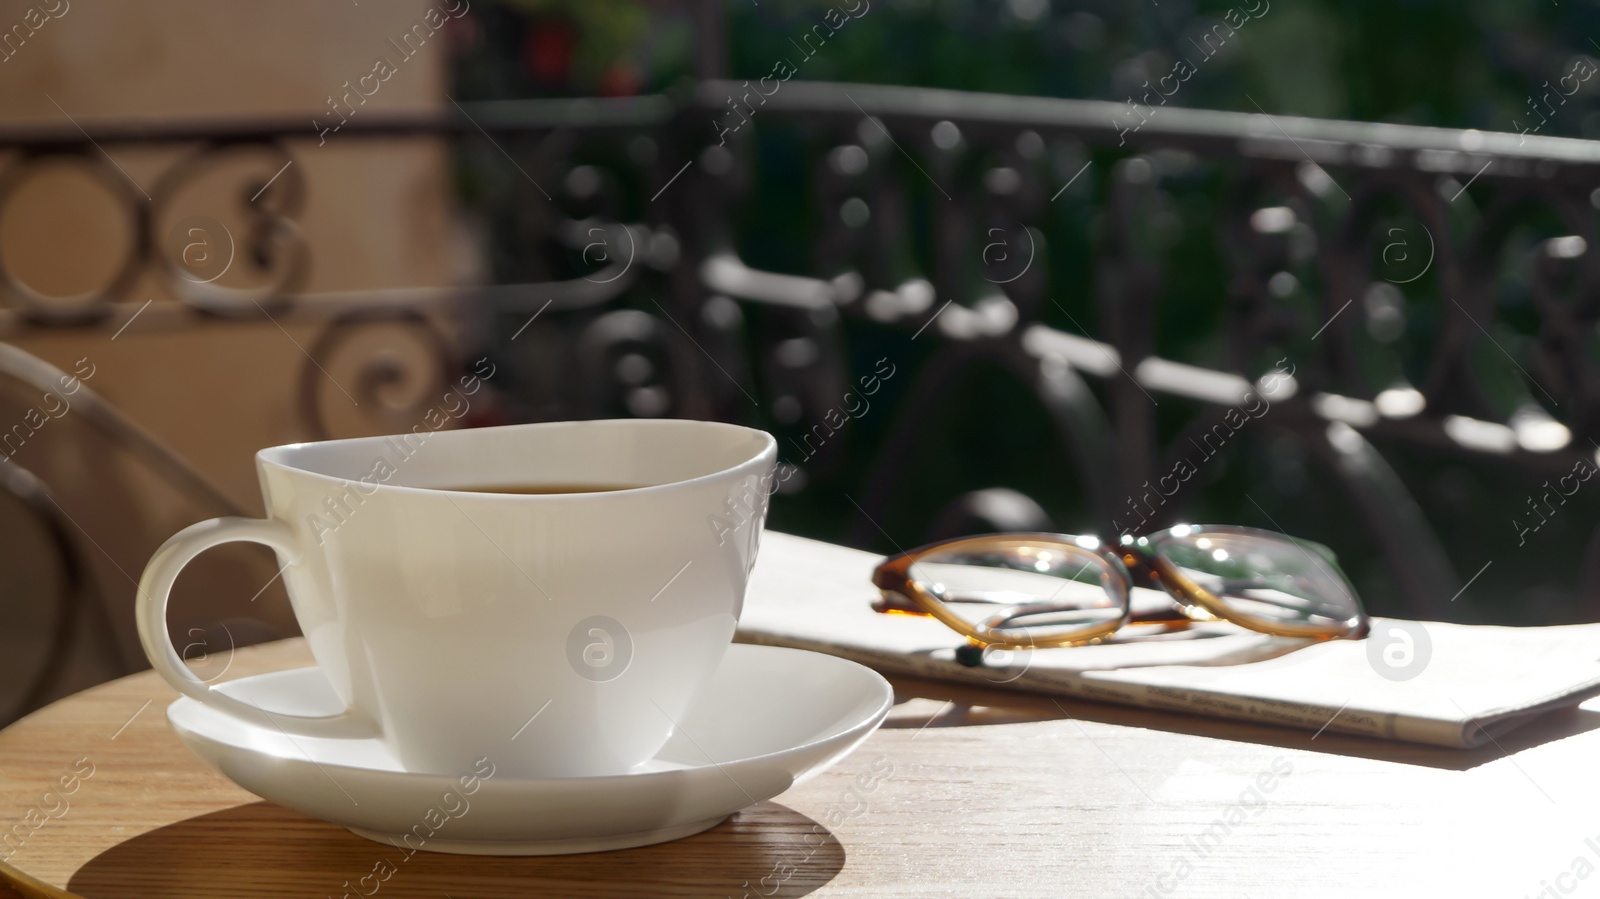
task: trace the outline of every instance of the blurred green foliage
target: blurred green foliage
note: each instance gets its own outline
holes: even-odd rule
[[[1240,0],[1230,3],[1183,0],[848,0],[731,0],[723,5],[729,78],[763,76],[831,6],[868,11],[805,66],[798,78],[921,86],[1073,98],[1126,99],[1190,49],[1189,41],[1238,10],[1251,16],[1250,25],[1172,99],[1180,106],[1251,111],[1255,101],[1271,113],[1509,131],[1513,117],[1526,120],[1526,99],[1564,73],[1575,54],[1600,56],[1600,4],[1514,0]],[[475,12],[486,23],[479,52],[459,62],[477,97],[660,91],[693,72],[693,21],[686,4],[571,0],[481,0]],[[1542,133],[1569,136],[1600,137],[1600,116],[1591,97],[1577,97]],[[541,80],[528,56],[540,48],[567,52]],[[556,32],[543,44],[529,38],[540,32]]]
[[[1249,20],[1169,101],[1187,107],[1502,131],[1530,123],[1529,106],[1581,57],[1600,59],[1600,3],[1532,0],[1089,0],[733,0],[722,7],[727,78],[756,80],[779,60],[800,58],[795,42],[833,8],[868,9],[798,67],[797,78],[1121,101],[1138,96],[1229,14]],[[1026,385],[997,367],[975,369],[948,390],[940,411],[915,425],[925,439],[900,478],[926,487],[896,497],[885,520],[865,525],[859,508],[879,457],[919,370],[939,345],[888,327],[851,325],[848,350],[855,371],[890,357],[901,371],[873,401],[874,412],[847,426],[845,455],[801,493],[776,497],[771,520],[779,528],[886,550],[921,540],[944,500],[964,491],[1005,485],[1034,497],[1062,529],[1092,528],[1081,486]],[[696,70],[696,17],[687,5],[585,0],[479,0],[472,47],[455,62],[456,95],[464,99],[648,93],[674,90]],[[1457,619],[1533,623],[1593,616],[1570,591],[1600,510],[1600,486],[1589,486],[1520,546],[1516,528],[1533,523],[1527,501],[1545,490],[1525,473],[1381,445],[1447,549],[1463,583],[1489,559],[1499,560],[1450,611]],[[1347,493],[1294,438],[1263,421],[1209,462],[1179,500],[1192,519],[1281,528],[1332,546],[1375,612],[1403,612],[1404,606]],[[1227,369],[1223,312],[1230,274],[1215,229],[1223,182],[1213,176],[1188,184],[1167,213],[1167,285],[1156,313],[1155,351],[1170,358]],[[754,197],[737,224],[740,254],[752,265],[775,271],[814,273],[818,210],[809,194],[814,136],[772,121],[756,130]],[[1106,195],[1101,165],[1050,212],[1048,255],[1054,304],[1043,321],[1064,330],[1100,333],[1095,294],[1096,200]],[[1446,299],[1431,274],[1405,287],[1403,334],[1383,337],[1382,309],[1355,309],[1386,350],[1363,359],[1374,371],[1419,383],[1438,340]],[[1521,357],[1540,323],[1528,300],[1528,248],[1561,232],[1559,224],[1536,217],[1519,226],[1504,257],[1498,312],[1507,349]],[[1594,81],[1556,110],[1539,134],[1600,138],[1600,81]],[[1292,272],[1278,298],[1309,335],[1323,315],[1315,266]],[[1490,348],[1478,363],[1498,404],[1510,407],[1530,396],[1527,383]],[[497,221],[506,236],[497,273],[510,280],[535,275],[519,257],[537,223]],[[1162,441],[1174,441],[1196,408],[1164,399],[1157,416]],[[912,223],[926,222],[927,186],[913,188]],[[917,234],[918,267],[930,267],[927,235]],[[1312,348],[1303,341],[1282,351],[1306,359]],[[642,183],[630,187],[640,208],[649,195]],[[755,424],[782,430],[768,409]]]

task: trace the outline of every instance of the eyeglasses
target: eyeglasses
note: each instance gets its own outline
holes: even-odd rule
[[[885,559],[874,571],[873,582],[883,594],[874,609],[883,613],[932,616],[978,645],[1012,650],[1097,643],[1130,624],[1187,625],[1192,622],[1225,620],[1254,631],[1277,636],[1324,639],[1365,637],[1369,621],[1355,592],[1326,547],[1273,532],[1235,526],[1181,525],[1142,537],[1124,536],[1119,546],[1108,546],[1095,537],[1040,533],[996,534],[943,541]],[[1135,608],[1133,586],[1161,589],[1177,603]]]

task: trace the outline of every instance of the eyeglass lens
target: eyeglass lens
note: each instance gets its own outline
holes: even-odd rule
[[[958,546],[934,550],[910,565],[910,577],[922,590],[979,631],[1003,636],[1008,640],[1053,641],[1121,619],[1127,606],[1126,585],[1121,571],[1095,550],[1056,540],[1018,537],[993,539],[965,547]]]
[[[1290,625],[1324,629],[1331,633],[1343,631],[1360,613],[1359,601],[1345,578],[1317,550],[1280,535],[1178,527],[1150,538],[1150,550],[1174,567],[1185,585],[1203,589],[1239,623],[1272,629]]]

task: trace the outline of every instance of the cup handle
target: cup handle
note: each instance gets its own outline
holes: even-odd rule
[[[333,716],[307,716],[269,711],[212,688],[187,667],[169,640],[166,617],[170,592],[181,570],[200,553],[225,542],[246,541],[268,546],[290,565],[296,562],[295,542],[287,527],[279,521],[225,517],[199,522],[180,531],[160,546],[147,565],[138,588],[136,620],[141,644],[154,669],[177,691],[225,714],[267,730],[308,737],[364,738],[379,735],[376,724],[350,707]]]

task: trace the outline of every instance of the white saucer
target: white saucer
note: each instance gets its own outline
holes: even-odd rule
[[[379,740],[291,737],[237,721],[185,697],[168,707],[168,720],[185,744],[241,787],[271,802],[344,826],[360,836],[405,848],[484,855],[545,855],[621,849],[671,840],[707,830],[741,809],[775,796],[844,757],[880,725],[892,703],[892,688],[873,670],[840,658],[793,649],[735,644],[660,754],[631,773],[598,777],[516,780],[503,775],[480,779],[467,795],[459,777],[406,773]],[[241,678],[219,688],[271,711],[330,715],[342,706],[315,667]]]

